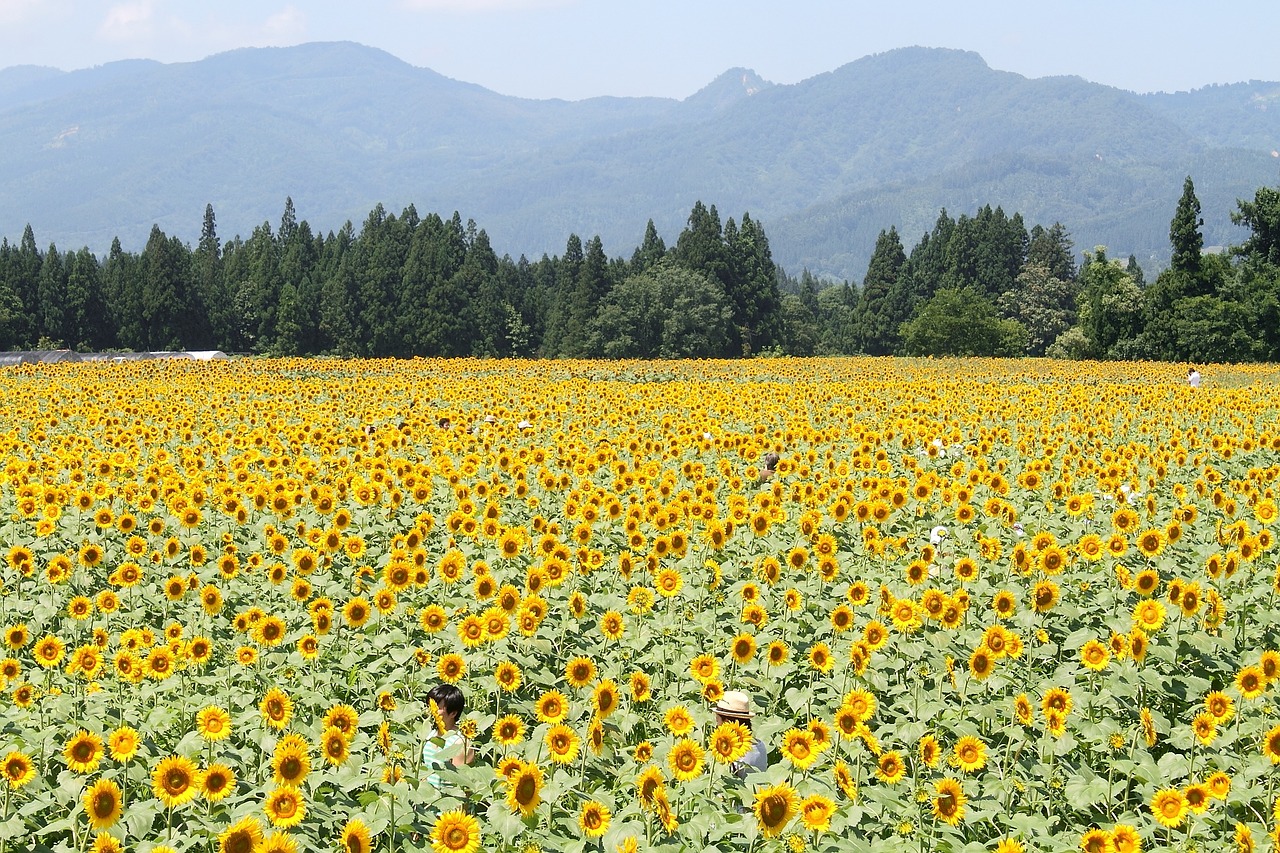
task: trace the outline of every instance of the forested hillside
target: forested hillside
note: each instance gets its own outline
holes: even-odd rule
[[[285,355],[675,358],[829,354],[986,355],[1219,361],[1280,360],[1280,190],[1263,186],[1231,213],[1249,237],[1229,254],[1204,251],[1203,209],[1189,176],[1167,226],[1171,264],[1150,283],[1135,256],[1121,263],[1100,246],[1078,256],[1070,229],[1060,223],[1027,226],[1022,214],[985,204],[972,214],[938,211],[932,227],[909,251],[894,225],[880,230],[862,282],[829,286],[805,271],[793,278],[776,265],[764,226],[749,213],[722,221],[716,206],[696,202],[674,244],[667,246],[651,220],[629,257],[607,254],[602,238],[569,234],[562,252],[532,260],[497,254],[486,231],[457,213],[447,218],[408,206],[397,216],[377,204],[357,231],[349,224],[323,235],[298,217],[290,198],[276,228],[266,222],[245,239],[220,240],[214,207],[208,205],[195,248],[153,226],[142,252],[126,251],[118,240],[102,260],[89,251],[41,250],[30,226],[16,245],[0,239],[0,348],[207,349]]]

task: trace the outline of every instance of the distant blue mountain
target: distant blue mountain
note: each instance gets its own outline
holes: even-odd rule
[[[1159,265],[1168,253],[1168,227],[1185,175],[1193,175],[1204,212],[1206,245],[1222,245],[1244,239],[1228,219],[1236,199],[1280,182],[1280,83],[1252,82],[1173,94],[1139,95],[1070,77],[1034,79],[992,70],[976,53],[912,47],[868,57],[793,85],[772,85],[745,68],[730,70],[687,99],[596,98],[575,102],[513,98],[409,65],[384,52],[351,43],[318,43],[289,48],[236,50],[191,63],[121,62],[70,73],[27,65],[0,70],[0,235],[14,242],[30,222],[39,244],[104,252],[117,235],[127,248],[140,249],[153,225],[194,243],[206,203],[213,204],[223,239],[278,219],[287,195],[316,230],[337,230],[349,219],[357,228],[376,203],[474,218],[501,254],[561,253],[568,235],[601,236],[609,255],[627,255],[639,244],[648,218],[671,243],[697,199],[717,206],[723,219],[748,211],[765,225],[775,257],[786,269],[860,281],[878,231],[895,224],[909,245],[931,226],[942,206],[956,216],[988,203],[1022,213],[1029,224],[1062,221],[1081,250],[1105,243],[1112,253]]]

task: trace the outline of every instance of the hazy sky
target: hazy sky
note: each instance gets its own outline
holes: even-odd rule
[[[1033,77],[1069,74],[1135,91],[1173,91],[1254,79],[1280,81],[1280,3],[1275,0],[1058,0],[931,0],[860,2],[853,0],[425,0],[319,0],[315,2],[264,0],[0,0],[0,67],[35,63],[71,70],[133,57],[180,63],[237,47],[297,44],[310,41],[350,40],[381,48],[410,63],[505,94],[528,97],[576,99],[598,95],[687,97],[731,67],[748,67],[774,83],[795,83],[870,54],[910,45],[961,48],[979,52],[991,67]]]

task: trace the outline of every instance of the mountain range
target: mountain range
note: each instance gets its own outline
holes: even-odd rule
[[[942,210],[971,215],[985,203],[1022,213],[1027,224],[1062,222],[1080,251],[1106,244],[1112,256],[1136,255],[1144,266],[1161,267],[1169,254],[1169,225],[1186,175],[1192,176],[1203,209],[1205,245],[1226,246],[1247,236],[1228,218],[1237,200],[1280,181],[1280,83],[1255,81],[1175,93],[1138,94],[1070,77],[1031,78],[991,69],[975,52],[909,47],[863,58],[793,85],[770,84],[748,69],[730,69],[688,99],[599,97],[575,102],[509,97],[414,66],[377,49],[343,42],[231,51],[192,63],[118,62],[75,72],[21,65],[0,71],[0,235],[14,243],[30,223],[39,244],[104,253],[115,236],[129,249],[141,249],[153,224],[190,243],[198,238],[206,203],[213,205],[223,240],[279,218],[286,198],[321,233],[361,223],[378,202],[394,213],[406,206],[476,220],[500,255],[560,254],[570,234],[602,237],[607,254],[630,256],[651,218],[670,245],[698,200],[715,205],[723,220],[748,212],[765,226],[776,261],[790,272],[861,281],[878,231],[895,225],[909,250]]]

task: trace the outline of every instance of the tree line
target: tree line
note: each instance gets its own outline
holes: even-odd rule
[[[1252,236],[1223,255],[1204,253],[1199,204],[1188,176],[1170,228],[1171,264],[1149,286],[1134,257],[1119,263],[1098,246],[1077,261],[1068,230],[1060,223],[1027,229],[1020,214],[986,206],[954,219],[944,210],[908,254],[895,227],[880,233],[862,285],[820,282],[806,270],[794,278],[774,264],[764,229],[749,213],[722,222],[715,206],[696,202],[674,245],[668,248],[651,221],[631,258],[608,257],[600,239],[569,236],[563,254],[537,259],[499,257],[475,221],[418,214],[412,204],[397,216],[376,205],[357,232],[350,221],[336,233],[315,234],[288,198],[278,227],[263,222],[247,239],[219,240],[213,206],[208,206],[195,248],[155,227],[141,253],[125,252],[117,239],[104,259],[88,251],[39,250],[29,225],[16,246],[0,239],[0,349],[71,347],[91,351],[201,349],[284,355],[669,358],[831,354],[984,355],[1211,361],[1277,360],[1280,352],[1280,190],[1261,188],[1232,215]]]

